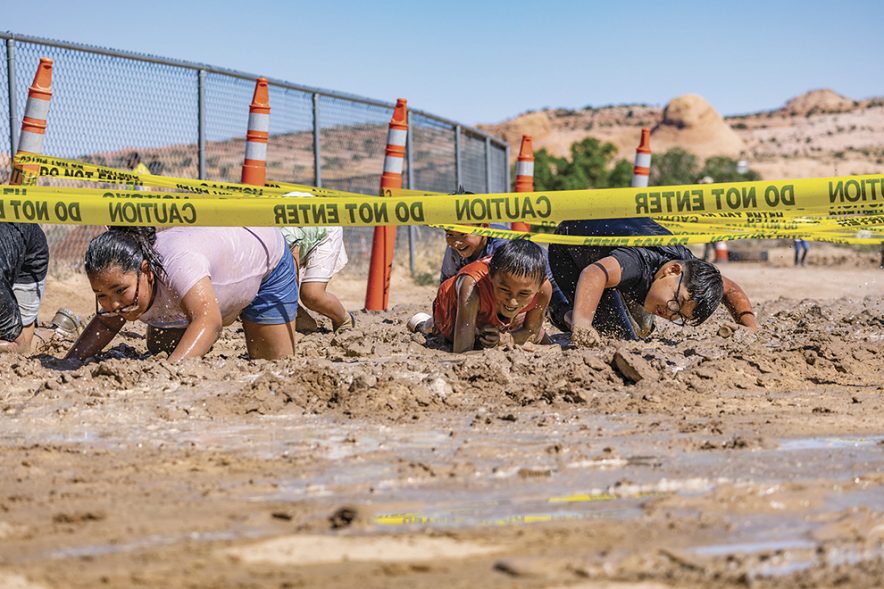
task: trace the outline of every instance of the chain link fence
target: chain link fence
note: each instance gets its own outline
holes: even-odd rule
[[[244,153],[248,112],[257,75],[200,64],[8,33],[0,33],[0,78],[5,87],[0,95],[0,183],[8,182],[29,86],[41,56],[53,58],[53,93],[43,153],[126,169],[139,162],[155,174],[239,182]],[[367,194],[378,194],[388,127],[394,104],[270,79],[271,122],[267,159],[267,179],[333,188]],[[506,192],[509,185],[508,146],[499,139],[431,114],[410,108],[404,186],[436,192],[454,192],[459,185],[472,192]],[[420,226],[397,229],[397,261],[408,261],[412,274],[436,275],[444,241],[440,231]],[[54,266],[80,267],[88,240],[102,229],[94,226],[45,226]],[[350,261],[348,272],[363,272],[368,267],[372,228],[345,228],[345,239]],[[40,180],[48,184],[75,185],[72,181],[54,178]]]

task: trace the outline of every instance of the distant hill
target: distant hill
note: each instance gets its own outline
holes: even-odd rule
[[[617,105],[577,109],[549,109],[525,113],[501,123],[479,125],[480,129],[503,138],[509,143],[511,159],[516,158],[522,134],[532,134],[535,149],[545,148],[555,155],[566,155],[571,145],[589,136],[615,144],[621,157],[631,161],[643,126],[652,128],[651,147],[658,154],[677,145],[703,158],[718,155],[747,158],[749,165],[766,179],[792,178],[884,172],[884,97],[857,101],[823,88],[790,99],[779,109],[723,118],[703,97],[689,94],[675,98],[663,108],[642,104]],[[383,166],[386,124],[357,124],[322,129],[322,168],[324,186],[367,193],[375,193]],[[79,155],[75,158],[125,169],[128,154],[138,150],[143,162],[158,174],[195,178],[198,174],[196,144],[180,144],[153,148],[130,148]],[[268,149],[268,179],[313,184],[313,131],[272,134]],[[436,137],[437,130],[416,129],[415,173],[419,187],[444,191],[453,190],[453,156],[439,150],[446,138]],[[243,137],[207,142],[206,158],[207,178],[239,182],[245,146]],[[8,179],[9,155],[0,153],[0,183]]]
[[[516,158],[522,134],[532,134],[535,150],[545,148],[555,155],[566,155],[571,144],[589,136],[615,144],[621,157],[632,160],[642,127],[652,127],[651,143],[653,150],[659,153],[677,145],[703,158],[718,155],[746,158],[752,168],[768,179],[872,173],[882,173],[884,166],[884,97],[857,101],[827,89],[812,91],[789,100],[781,108],[739,116],[721,117],[707,101],[695,94],[675,98],[663,108],[640,104],[568,109],[550,109],[526,113],[501,123],[478,125],[482,130],[503,137],[510,145],[512,158]]]

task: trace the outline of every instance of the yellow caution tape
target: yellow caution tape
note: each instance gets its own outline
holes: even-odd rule
[[[607,237],[558,236],[546,233],[522,233],[489,228],[436,223],[456,215],[457,202],[452,199],[434,199],[427,201],[418,198],[333,197],[320,199],[294,199],[285,197],[243,198],[216,196],[210,198],[188,193],[153,193],[135,190],[67,189],[26,186],[2,186],[0,190],[0,221],[97,225],[141,225],[164,226],[184,225],[225,227],[249,225],[257,226],[326,225],[368,226],[382,224],[432,224],[447,229],[510,238],[526,238],[541,242],[592,245],[672,245],[736,239],[772,239],[783,235],[792,236],[813,234],[812,238],[840,243],[879,243],[882,237],[857,238],[847,233],[836,235],[821,231],[817,233],[801,229],[774,231],[764,231],[734,227],[726,231],[686,235]]]
[[[585,502],[610,501],[621,498],[610,493],[604,492],[599,493],[587,494],[583,493],[564,496],[549,497],[548,502],[550,503],[562,503]]]
[[[23,152],[18,152],[14,160],[17,169],[27,166],[34,171],[24,170],[25,175],[124,185],[131,187],[148,187],[178,190],[210,195],[233,195],[252,196],[281,195],[291,191],[322,197],[347,195],[364,197],[366,195],[297,184],[269,181],[263,186],[257,186],[217,181],[199,180],[138,173],[90,163]]]
[[[387,514],[376,517],[375,522],[380,525],[441,524],[451,525],[469,523],[481,526],[503,526],[517,524],[524,524],[548,522],[561,519],[575,519],[580,516],[572,514],[518,514],[509,516],[476,520],[465,516],[445,515],[434,517],[410,513],[402,514]]]
[[[561,235],[549,233],[521,232],[493,228],[447,224],[434,224],[430,226],[449,231],[474,234],[487,237],[510,239],[525,239],[538,243],[550,244],[610,247],[624,247],[629,246],[646,247],[700,244],[718,241],[729,241],[743,239],[806,239],[837,244],[870,245],[884,242],[884,235],[859,235],[855,232],[842,232],[818,229],[768,230],[744,229],[731,227],[701,226],[702,230],[696,228],[676,230],[672,235],[589,236]],[[884,224],[873,231],[884,233]]]
[[[546,243],[580,243],[586,245],[623,245],[682,244],[739,239],[770,239],[782,236],[811,238],[841,243],[880,243],[881,237],[857,237],[799,230],[763,231],[737,227],[724,231],[714,231],[695,235],[607,237],[554,236],[550,234],[522,234],[494,229],[448,224],[448,220],[462,217],[462,209],[489,196],[437,198],[405,197],[331,197],[319,199],[297,199],[275,196],[248,198],[225,196],[208,197],[189,193],[155,193],[133,190],[70,189],[23,186],[0,186],[0,221],[99,225],[208,226],[264,226],[331,225],[356,226],[420,224],[440,225],[453,230],[512,238],[522,237]],[[564,204],[557,209],[562,217],[586,217],[588,212],[581,207],[570,206],[566,195]],[[559,193],[532,194],[515,198],[540,198],[551,208]],[[880,214],[862,227],[876,229],[882,225]]]
[[[627,188],[474,195],[450,195],[402,189],[391,190],[388,199],[280,182],[263,187],[139,174],[91,164],[32,154],[18,154],[15,166],[37,168],[40,175],[170,189],[186,192],[157,192],[26,186],[4,188],[0,204],[0,221],[94,224],[243,226],[328,225],[360,226],[426,224],[458,228],[452,230],[553,243],[640,245],[663,239],[677,244],[752,238],[805,237],[842,243],[879,243],[884,209],[884,176],[877,175],[645,188]],[[498,221],[517,221],[539,224],[575,219],[633,218],[651,217],[679,231],[675,236],[578,237],[531,233],[526,234],[463,226]],[[825,217],[812,227],[789,224],[797,217]],[[294,191],[325,198],[290,200],[279,195]],[[854,235],[861,228],[863,236]]]

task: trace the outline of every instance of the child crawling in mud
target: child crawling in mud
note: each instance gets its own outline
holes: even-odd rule
[[[96,314],[65,357],[82,360],[99,352],[112,340],[126,322],[139,320],[147,323],[147,347],[151,352],[167,351],[171,362],[205,355],[221,334],[222,327],[241,319],[249,355],[253,358],[273,359],[293,355],[295,348],[295,322],[298,300],[298,288],[293,258],[288,252],[281,232],[275,228],[251,228],[175,227],[158,232],[153,228],[114,227],[90,241],[85,258],[85,270],[96,297]]]
[[[432,329],[451,343],[453,352],[464,352],[480,347],[493,347],[510,337],[515,344],[540,343],[546,339],[541,325],[551,296],[552,287],[545,273],[546,264],[543,249],[535,244],[524,240],[508,241],[496,249],[492,256],[480,259],[463,267],[459,272],[441,284],[434,302],[432,319],[425,316],[427,322],[432,321]],[[412,331],[429,331],[415,321],[416,317],[410,322]]]
[[[510,239],[446,230],[445,234],[446,246],[441,266],[439,283],[441,284],[458,273],[464,267],[480,259],[493,255],[497,248],[508,242]],[[555,281],[550,268],[546,250],[542,249],[545,266],[545,274],[552,287],[552,294],[550,302],[550,312],[557,311],[568,306],[568,301]],[[508,230],[507,225],[483,223],[472,225],[478,227]],[[451,194],[474,194],[466,190],[461,187],[458,191]]]
[[[45,280],[47,272],[49,254],[45,234],[39,225],[19,223],[0,223],[0,352],[29,353],[34,335],[38,313],[45,290]]]
[[[654,315],[680,324],[702,324],[723,301],[736,322],[753,330],[757,329],[756,319],[747,295],[736,283],[722,276],[715,266],[698,259],[684,246],[634,247],[566,246],[553,244],[550,248],[550,261],[554,276],[574,303],[572,312],[558,319],[572,331],[572,342],[576,345],[596,345],[599,341],[599,332],[612,336],[633,339],[649,335],[653,328]],[[569,221],[560,224],[557,233],[576,235],[633,235],[664,234],[669,232],[649,219],[618,219],[605,221]]]
[[[316,321],[305,309],[314,311],[330,319],[334,331],[355,326],[355,317],[345,310],[339,299],[327,289],[330,280],[347,264],[348,260],[343,241],[343,228],[338,226],[329,227],[283,227],[281,230],[294,259],[297,270],[301,305],[298,309],[297,322],[297,330],[301,333],[315,332],[318,328]]]

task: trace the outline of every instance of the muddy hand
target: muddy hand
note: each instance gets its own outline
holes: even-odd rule
[[[498,329],[493,326],[485,325],[477,331],[477,337],[480,345],[484,348],[496,347],[500,342],[501,338],[501,334]]]
[[[596,329],[591,327],[587,328],[580,328],[573,331],[571,335],[571,342],[576,347],[582,347],[589,348],[596,347],[601,345],[601,338]]]

